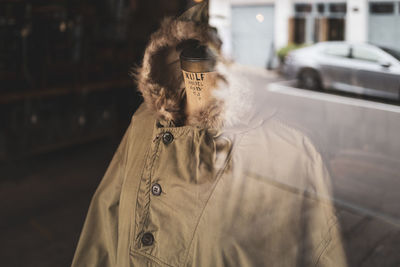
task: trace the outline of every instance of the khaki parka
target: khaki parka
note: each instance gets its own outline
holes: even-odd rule
[[[139,89],[143,94],[145,102],[137,111],[92,200],[72,264],[73,267],[183,266],[279,266],[283,267],[304,266],[346,266],[337,219],[330,198],[329,175],[320,155],[308,137],[280,117],[278,110],[264,106],[265,95],[262,90],[242,81],[243,74],[234,66],[223,63],[217,68],[225,78],[216,92],[216,102],[183,123],[184,90],[179,65],[175,64],[178,53],[176,49],[187,39],[196,39],[206,44],[213,41],[209,28],[188,20],[175,20],[167,19],[152,37],[146,50],[142,66],[137,75]]]

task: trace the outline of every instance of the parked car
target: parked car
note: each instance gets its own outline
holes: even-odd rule
[[[299,87],[315,90],[328,89],[333,89],[367,95],[400,100],[400,52],[394,49],[363,43],[358,43],[340,42],[337,41],[333,42],[324,42],[303,48],[290,52],[286,58],[283,68],[284,73],[289,77],[297,79]]]

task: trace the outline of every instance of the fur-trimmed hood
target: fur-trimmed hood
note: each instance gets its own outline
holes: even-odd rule
[[[177,19],[168,18],[164,19],[159,30],[152,35],[144,55],[142,66],[136,70],[135,76],[138,84],[138,89],[144,97],[144,101],[148,108],[154,111],[157,115],[159,119],[165,120],[176,126],[187,125],[211,128],[219,128],[225,125],[230,121],[237,119],[233,114],[235,110],[243,110],[242,95],[244,91],[237,91],[237,83],[231,79],[228,71],[229,65],[222,57],[220,53],[221,42],[217,35],[216,29],[212,28],[208,24],[195,21],[183,16]],[[185,117],[186,93],[179,58],[180,53],[187,43],[196,39],[202,45],[206,45],[216,54],[217,60],[217,64],[216,68],[220,78],[217,83],[218,87],[213,90],[214,99],[204,108],[196,112],[187,118]],[[231,92],[234,88],[235,92]]]

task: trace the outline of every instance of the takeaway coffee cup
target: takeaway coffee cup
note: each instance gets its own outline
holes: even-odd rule
[[[211,98],[211,94],[212,90],[215,86],[216,78],[216,74],[214,70],[216,61],[212,52],[205,46],[196,45],[185,49],[181,52],[180,57],[181,67],[185,83],[187,102],[187,113],[201,108],[205,106]]]

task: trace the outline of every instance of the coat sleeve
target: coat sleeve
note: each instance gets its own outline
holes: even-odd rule
[[[92,199],[74,257],[71,267],[87,267],[91,266],[102,267],[115,266],[118,237],[119,203],[123,178],[126,155],[128,148],[128,142],[131,126],[125,134],[105,174]]]

